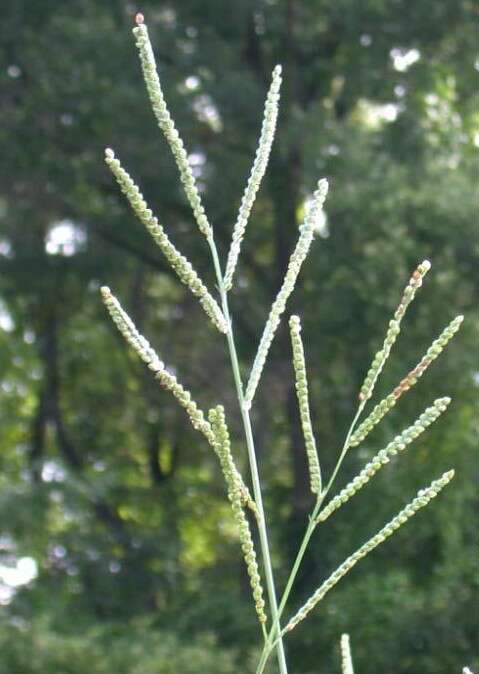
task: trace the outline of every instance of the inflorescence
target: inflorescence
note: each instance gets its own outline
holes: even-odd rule
[[[108,287],[102,287],[101,292],[106,308],[123,337],[153,373],[163,388],[167,389],[185,410],[194,428],[204,435],[218,457],[226,484],[251,585],[254,604],[266,640],[257,673],[262,674],[271,650],[276,645],[281,674],[288,674],[281,638],[293,629],[358,562],[388,538],[420,509],[428,504],[452,479],[454,472],[450,470],[424,490],[374,536],[343,562],[322,584],[282,629],[279,620],[309,540],[315,528],[356,494],[391,458],[410,444],[446,410],[451,400],[446,397],[438,398],[413,424],[398,435],[369,461],[360,473],[323,507],[323,502],[349,449],[360,444],[408,390],[414,386],[460,328],[463,316],[456,317],[433,342],[419,363],[405,376],[388,396],[376,404],[368,416],[356,427],[399,334],[402,320],[431,266],[428,260],[423,261],[413,273],[391,321],[381,348],[374,357],[360,390],[358,409],[329,482],[325,489],[312,425],[307,375],[300,319],[292,315],[289,321],[296,391],[310,477],[310,488],[317,498],[305,537],[289,579],[278,611],[257,467],[249,413],[274,338],[304,262],[310,250],[328,191],[327,179],[320,180],[302,225],[280,289],[271,306],[245,389],[239,371],[226,294],[231,289],[247,224],[269,160],[277,122],[281,74],[281,66],[274,67],[270,88],[266,98],[259,143],[232,233],[232,238],[223,274],[216,247],[213,229],[206,215],[185,147],[167,107],[143,15],[137,13],[134,31],[146,87],[154,114],[175,159],[184,189],[200,232],[205,236],[211,251],[221,299],[221,307],[188,261],[176,248],[146,202],[139,188],[110,148],[106,150],[105,159],[135,214],[149,232],[180,280],[198,299],[205,312],[219,331],[226,334],[245,432],[254,495],[253,499],[235,463],[223,405],[210,409],[207,419],[190,393],[167,368],[150,344],[139,332]],[[262,582],[246,507],[255,515],[251,519],[258,527],[272,625],[269,635],[266,631],[266,609]],[[341,640],[342,674],[354,674],[348,635],[343,635]],[[463,674],[471,674],[466,667]]]

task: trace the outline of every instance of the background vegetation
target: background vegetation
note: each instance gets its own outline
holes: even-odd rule
[[[436,504],[362,565],[287,642],[296,670],[307,674],[339,670],[337,641],[341,631],[351,631],[357,671],[438,674],[479,666],[478,386],[479,266],[479,9],[474,0],[192,0],[128,2],[121,0],[7,0],[0,25],[0,522],[0,601],[0,673],[131,674],[250,671],[256,645],[256,625],[220,472],[209,448],[121,342],[100,303],[99,284],[109,284],[168,363],[175,367],[205,408],[221,399],[233,404],[233,390],[221,336],[211,329],[194,299],[178,285],[141,226],[134,221],[102,160],[105,145],[117,149],[176,241],[213,286],[207,250],[185,203],[172,159],[150,111],[130,30],[138,8],[146,14],[170,106],[188,146],[221,247],[225,252],[259,131],[262,106],[273,65],[282,62],[285,77],[277,139],[269,170],[250,224],[232,303],[243,364],[249,366],[271,301],[280,284],[304,206],[319,175],[331,181],[325,227],[302,274],[300,290],[290,308],[302,314],[322,464],[331,466],[353,411],[358,388],[410,272],[425,257],[434,263],[380,385],[387,394],[456,313],[466,313],[466,326],[447,352],[359,450],[351,451],[342,479],[346,479],[437,396],[453,395],[451,410],[408,454],[392,465],[350,506],[328,522],[309,554],[295,594],[297,604],[331,569],[385,522],[432,475],[456,466],[456,482]],[[310,503],[305,455],[298,424],[285,320],[258,394],[256,426],[279,580],[283,580],[298,543]]]

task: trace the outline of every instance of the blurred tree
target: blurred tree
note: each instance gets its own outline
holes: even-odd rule
[[[468,324],[459,340],[376,434],[345,464],[347,478],[392,435],[439,394],[458,398],[448,418],[378,480],[350,513],[331,522],[308,559],[298,585],[297,600],[319,581],[324,572],[371,532],[421,483],[453,464],[460,469],[455,488],[408,532],[364,564],[312,622],[290,640],[296,662],[304,673],[333,666],[334,644],[342,628],[353,633],[357,670],[383,670],[392,659],[399,674],[415,667],[427,673],[455,670],[473,653],[479,621],[475,607],[479,590],[478,533],[471,514],[477,510],[477,385],[478,195],[478,10],[471,1],[246,0],[235,2],[143,2],[169,103],[190,153],[222,251],[226,252],[235,215],[254,152],[263,100],[274,63],[284,63],[284,83],[278,133],[269,171],[248,229],[232,304],[244,367],[248,369],[271,301],[281,282],[305,204],[319,176],[326,175],[333,181],[325,225],[302,276],[301,290],[291,307],[302,313],[322,463],[331,467],[364,374],[411,268],[428,256],[433,268],[379,389],[387,394],[455,313],[467,312]],[[136,3],[90,0],[68,2],[11,0],[1,14],[0,296],[2,397],[0,408],[2,555],[6,565],[26,556],[37,560],[39,579],[13,596],[4,588],[11,623],[25,625],[35,614],[47,644],[54,631],[77,635],[84,624],[84,641],[93,644],[92,622],[122,623],[153,615],[156,627],[174,629],[182,641],[210,626],[224,647],[249,645],[255,617],[240,596],[244,580],[220,475],[209,448],[189,428],[182,415],[128,353],[105,318],[97,294],[101,282],[115,289],[138,323],[205,406],[222,399],[233,410],[232,389],[222,344],[129,212],[101,159],[106,145],[118,151],[176,241],[213,286],[206,247],[202,245],[181,192],[173,162],[149,109],[130,32]],[[283,329],[274,348],[258,398],[256,429],[275,545],[275,562],[282,578],[295,551],[309,504],[306,467],[293,392],[287,331]],[[37,671],[12,648],[8,671]],[[66,660],[41,664],[41,671],[68,671]],[[104,639],[121,643],[112,627]],[[143,671],[154,671],[146,658]]]

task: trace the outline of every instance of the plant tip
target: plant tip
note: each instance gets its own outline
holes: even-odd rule
[[[114,151],[110,148],[106,148],[105,151],[105,157],[107,160],[114,159]]]
[[[143,24],[144,24],[144,15],[141,13],[137,13],[135,16],[135,23],[139,26]]]
[[[421,266],[424,272],[424,273],[430,270],[431,266],[431,262],[427,259],[426,259],[422,262]]]
[[[107,298],[111,296],[111,291],[109,287],[107,286],[102,286],[100,289],[101,293],[104,298]]]
[[[327,179],[323,178],[318,181],[317,186],[317,190],[321,196],[321,197],[325,198],[327,196],[329,188],[329,183]]]

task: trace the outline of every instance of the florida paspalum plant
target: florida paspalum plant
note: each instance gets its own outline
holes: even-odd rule
[[[400,331],[402,319],[421,286],[431,264],[425,259],[412,274],[387,329],[383,344],[374,357],[359,393],[357,408],[334,468],[328,479],[323,476],[311,419],[306,364],[299,316],[289,318],[293,364],[299,412],[310,476],[310,487],[315,500],[297,556],[282,594],[278,597],[274,577],[250,412],[270,348],[303,264],[313,243],[328,190],[327,179],[320,179],[303,222],[280,289],[272,304],[247,381],[242,382],[229,306],[229,292],[233,286],[242,243],[250,213],[268,163],[276,127],[281,80],[280,65],[273,70],[271,86],[267,94],[258,147],[233,230],[230,248],[225,263],[220,260],[211,224],[204,209],[185,147],[167,107],[146,25],[142,15],[138,15],[133,29],[147,91],[156,120],[174,156],[185,192],[199,230],[209,248],[217,282],[217,297],[213,295],[192,266],[170,239],[165,228],[146,202],[139,188],[111,148],[106,150],[105,159],[134,213],[151,235],[182,283],[195,295],[214,327],[225,336],[242,422],[250,472],[249,479],[245,480],[238,469],[232,452],[225,408],[219,404],[205,414],[143,336],[107,286],[101,289],[105,306],[122,335],[164,388],[170,392],[184,409],[194,428],[203,434],[217,456],[225,481],[251,586],[252,597],[263,639],[263,646],[256,673],[261,674],[272,653],[276,652],[280,674],[288,674],[284,645],[285,637],[316,607],[330,590],[363,558],[382,543],[441,492],[454,476],[450,469],[425,488],[377,533],[352,554],[318,587],[301,608],[285,616],[289,597],[306,550],[317,527],[330,517],[361,489],[397,454],[403,451],[447,409],[450,399],[445,397],[438,399],[425,409],[415,422],[396,436],[366,464],[359,474],[331,499],[330,494],[346,454],[361,443],[410,388],[414,386],[460,328],[463,316],[455,317],[434,341],[418,364],[404,377],[387,397],[377,403],[366,416],[365,410]],[[352,662],[344,637],[343,652],[343,672],[352,674]],[[261,564],[255,551],[253,524],[259,541]]]

